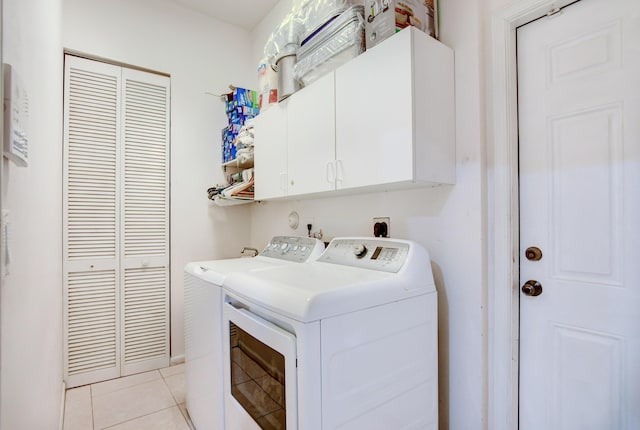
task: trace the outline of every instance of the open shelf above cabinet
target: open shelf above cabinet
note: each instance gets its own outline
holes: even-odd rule
[[[254,202],[254,199],[242,196],[237,197],[231,196],[226,196],[222,194],[218,194],[210,198],[216,206],[232,206],[246,204]],[[238,159],[234,159],[224,163],[221,166],[225,174],[239,174],[244,170],[253,168],[254,163],[253,160],[242,161]],[[238,182],[231,185],[227,188],[241,186],[247,182]],[[250,179],[251,186],[253,186],[253,178]]]
[[[245,169],[254,167],[254,159],[248,160],[233,159],[222,164],[223,171],[226,171],[228,167],[229,168]]]
[[[254,177],[253,173],[254,161],[254,136],[251,121],[259,112],[259,99],[257,91],[230,85],[232,92],[224,95],[222,98],[225,103],[225,111],[228,121],[227,126],[222,129],[221,151],[222,159],[221,169],[225,177],[225,185],[217,185],[207,190],[209,199],[219,206],[227,206],[251,203],[254,199]]]
[[[240,205],[256,202],[254,199],[248,199],[228,198],[220,196],[215,196],[213,200],[214,204],[223,207]]]

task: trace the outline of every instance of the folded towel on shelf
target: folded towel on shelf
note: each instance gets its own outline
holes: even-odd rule
[[[238,134],[234,140],[234,144],[238,150],[253,145],[254,141],[254,133],[253,126],[244,125],[240,130]]]
[[[254,148],[252,145],[251,147],[240,149],[237,151],[236,158],[237,159],[239,163],[244,164],[251,162],[254,158]]]

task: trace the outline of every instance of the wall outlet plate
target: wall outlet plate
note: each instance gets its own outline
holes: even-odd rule
[[[374,237],[382,237],[386,238],[390,237],[390,217],[373,217],[373,233]]]

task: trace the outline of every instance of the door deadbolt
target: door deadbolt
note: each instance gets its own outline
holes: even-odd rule
[[[537,247],[533,246],[526,249],[525,254],[526,258],[531,261],[537,261],[541,260],[542,256],[542,251]]]
[[[529,280],[523,285],[521,290],[525,295],[530,296],[537,296],[541,294],[542,294],[543,290],[542,286],[538,281],[534,280]]]

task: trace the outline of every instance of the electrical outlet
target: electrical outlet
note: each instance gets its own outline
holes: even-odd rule
[[[390,237],[390,217],[373,217],[373,235],[376,237],[383,237],[387,238]]]

